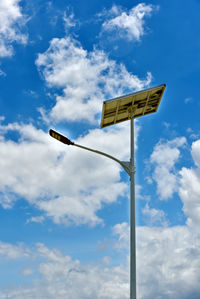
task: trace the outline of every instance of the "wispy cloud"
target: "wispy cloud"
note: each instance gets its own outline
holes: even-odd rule
[[[189,97],[185,98],[184,103],[185,101],[185,104],[191,103],[193,101],[192,97]]]
[[[0,76],[6,77],[6,73],[2,70],[0,68]]]
[[[30,222],[38,223],[42,223],[44,221],[45,217],[43,216],[34,216],[30,218],[25,222],[28,223],[32,223]]]
[[[145,221],[148,226],[162,226],[167,227],[169,223],[167,219],[167,217],[164,211],[159,209],[151,208],[150,208],[148,203],[147,202],[145,206],[142,210],[143,216],[144,214]]]
[[[13,48],[12,44],[15,42],[19,43],[24,44],[27,42],[27,35],[23,33],[22,33],[21,29],[25,23],[25,16],[23,16],[19,3],[20,3],[20,0],[1,0],[0,7],[0,57],[12,56],[13,54]]]
[[[18,259],[24,257],[28,257],[30,255],[30,251],[29,249],[25,247],[25,245],[21,243],[16,245],[14,245],[9,243],[1,242],[0,240],[0,257],[2,256],[7,259]]]
[[[151,16],[152,12],[158,9],[158,6],[153,5],[149,4],[141,3],[131,9],[127,12],[122,10],[120,7],[115,6],[114,5],[110,11],[110,15],[114,15],[107,20],[103,23],[102,27],[104,31],[113,32],[115,32],[117,37],[117,35],[122,38],[128,38],[129,40],[133,40],[140,41],[141,37],[145,34],[146,30],[145,29],[145,18]]]

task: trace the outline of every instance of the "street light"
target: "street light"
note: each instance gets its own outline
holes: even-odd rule
[[[157,110],[159,105],[166,86],[167,85],[163,84],[158,86],[112,99],[103,103],[103,107],[101,123],[101,128],[116,124],[127,120],[131,120],[130,139],[130,161],[121,161],[112,156],[100,151],[95,150],[75,143],[70,140],[66,137],[55,131],[50,128],[49,134],[54,138],[65,144],[75,146],[107,157],[115,161],[121,165],[130,177],[130,299],[136,299],[136,246],[135,241],[136,237],[135,228],[135,174],[134,151],[134,118],[140,117],[148,114],[155,113]]]

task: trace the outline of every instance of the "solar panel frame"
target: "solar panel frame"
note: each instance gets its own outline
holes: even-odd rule
[[[116,124],[131,119],[132,115],[128,112],[131,108],[134,112],[134,118],[140,117],[148,114],[155,113],[157,110],[159,105],[166,86],[167,85],[163,84],[158,86],[144,90],[132,93],[119,97],[106,101],[104,101],[103,105],[101,123],[101,128]]]

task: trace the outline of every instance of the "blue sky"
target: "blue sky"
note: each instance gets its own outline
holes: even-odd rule
[[[0,299],[9,298],[17,299],[28,298],[75,298],[124,299],[129,298],[129,177],[115,162],[94,154],[72,147],[67,147],[48,136],[49,128],[54,128],[80,144],[104,151],[122,160],[129,160],[129,123],[125,122],[116,126],[100,129],[101,110],[103,101],[125,94],[165,83],[166,87],[158,112],[135,121],[137,256],[138,299],[179,299],[200,298],[200,257],[198,227],[200,223],[200,173],[199,80],[200,58],[199,18],[200,2],[196,0],[186,1],[150,1],[143,2],[126,0],[122,1],[53,1],[1,0],[0,9],[0,208]]]

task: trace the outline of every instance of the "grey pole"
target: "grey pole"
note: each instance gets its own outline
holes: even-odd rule
[[[130,131],[131,137],[130,135],[131,146],[130,151],[131,149],[130,158],[130,208],[130,299],[136,299],[136,246],[135,242],[136,238],[135,219],[135,175],[134,154],[134,113],[132,113],[131,118],[131,127]]]
[[[134,111],[132,107],[129,111],[131,120],[130,137],[130,162],[121,161],[110,155],[103,152],[92,149],[75,143],[70,140],[66,137],[55,131],[50,130],[50,135],[56,139],[68,145],[72,145],[92,152],[105,156],[119,163],[130,176],[130,299],[136,299],[136,248],[135,241],[136,237],[135,222],[135,176],[134,153]]]

